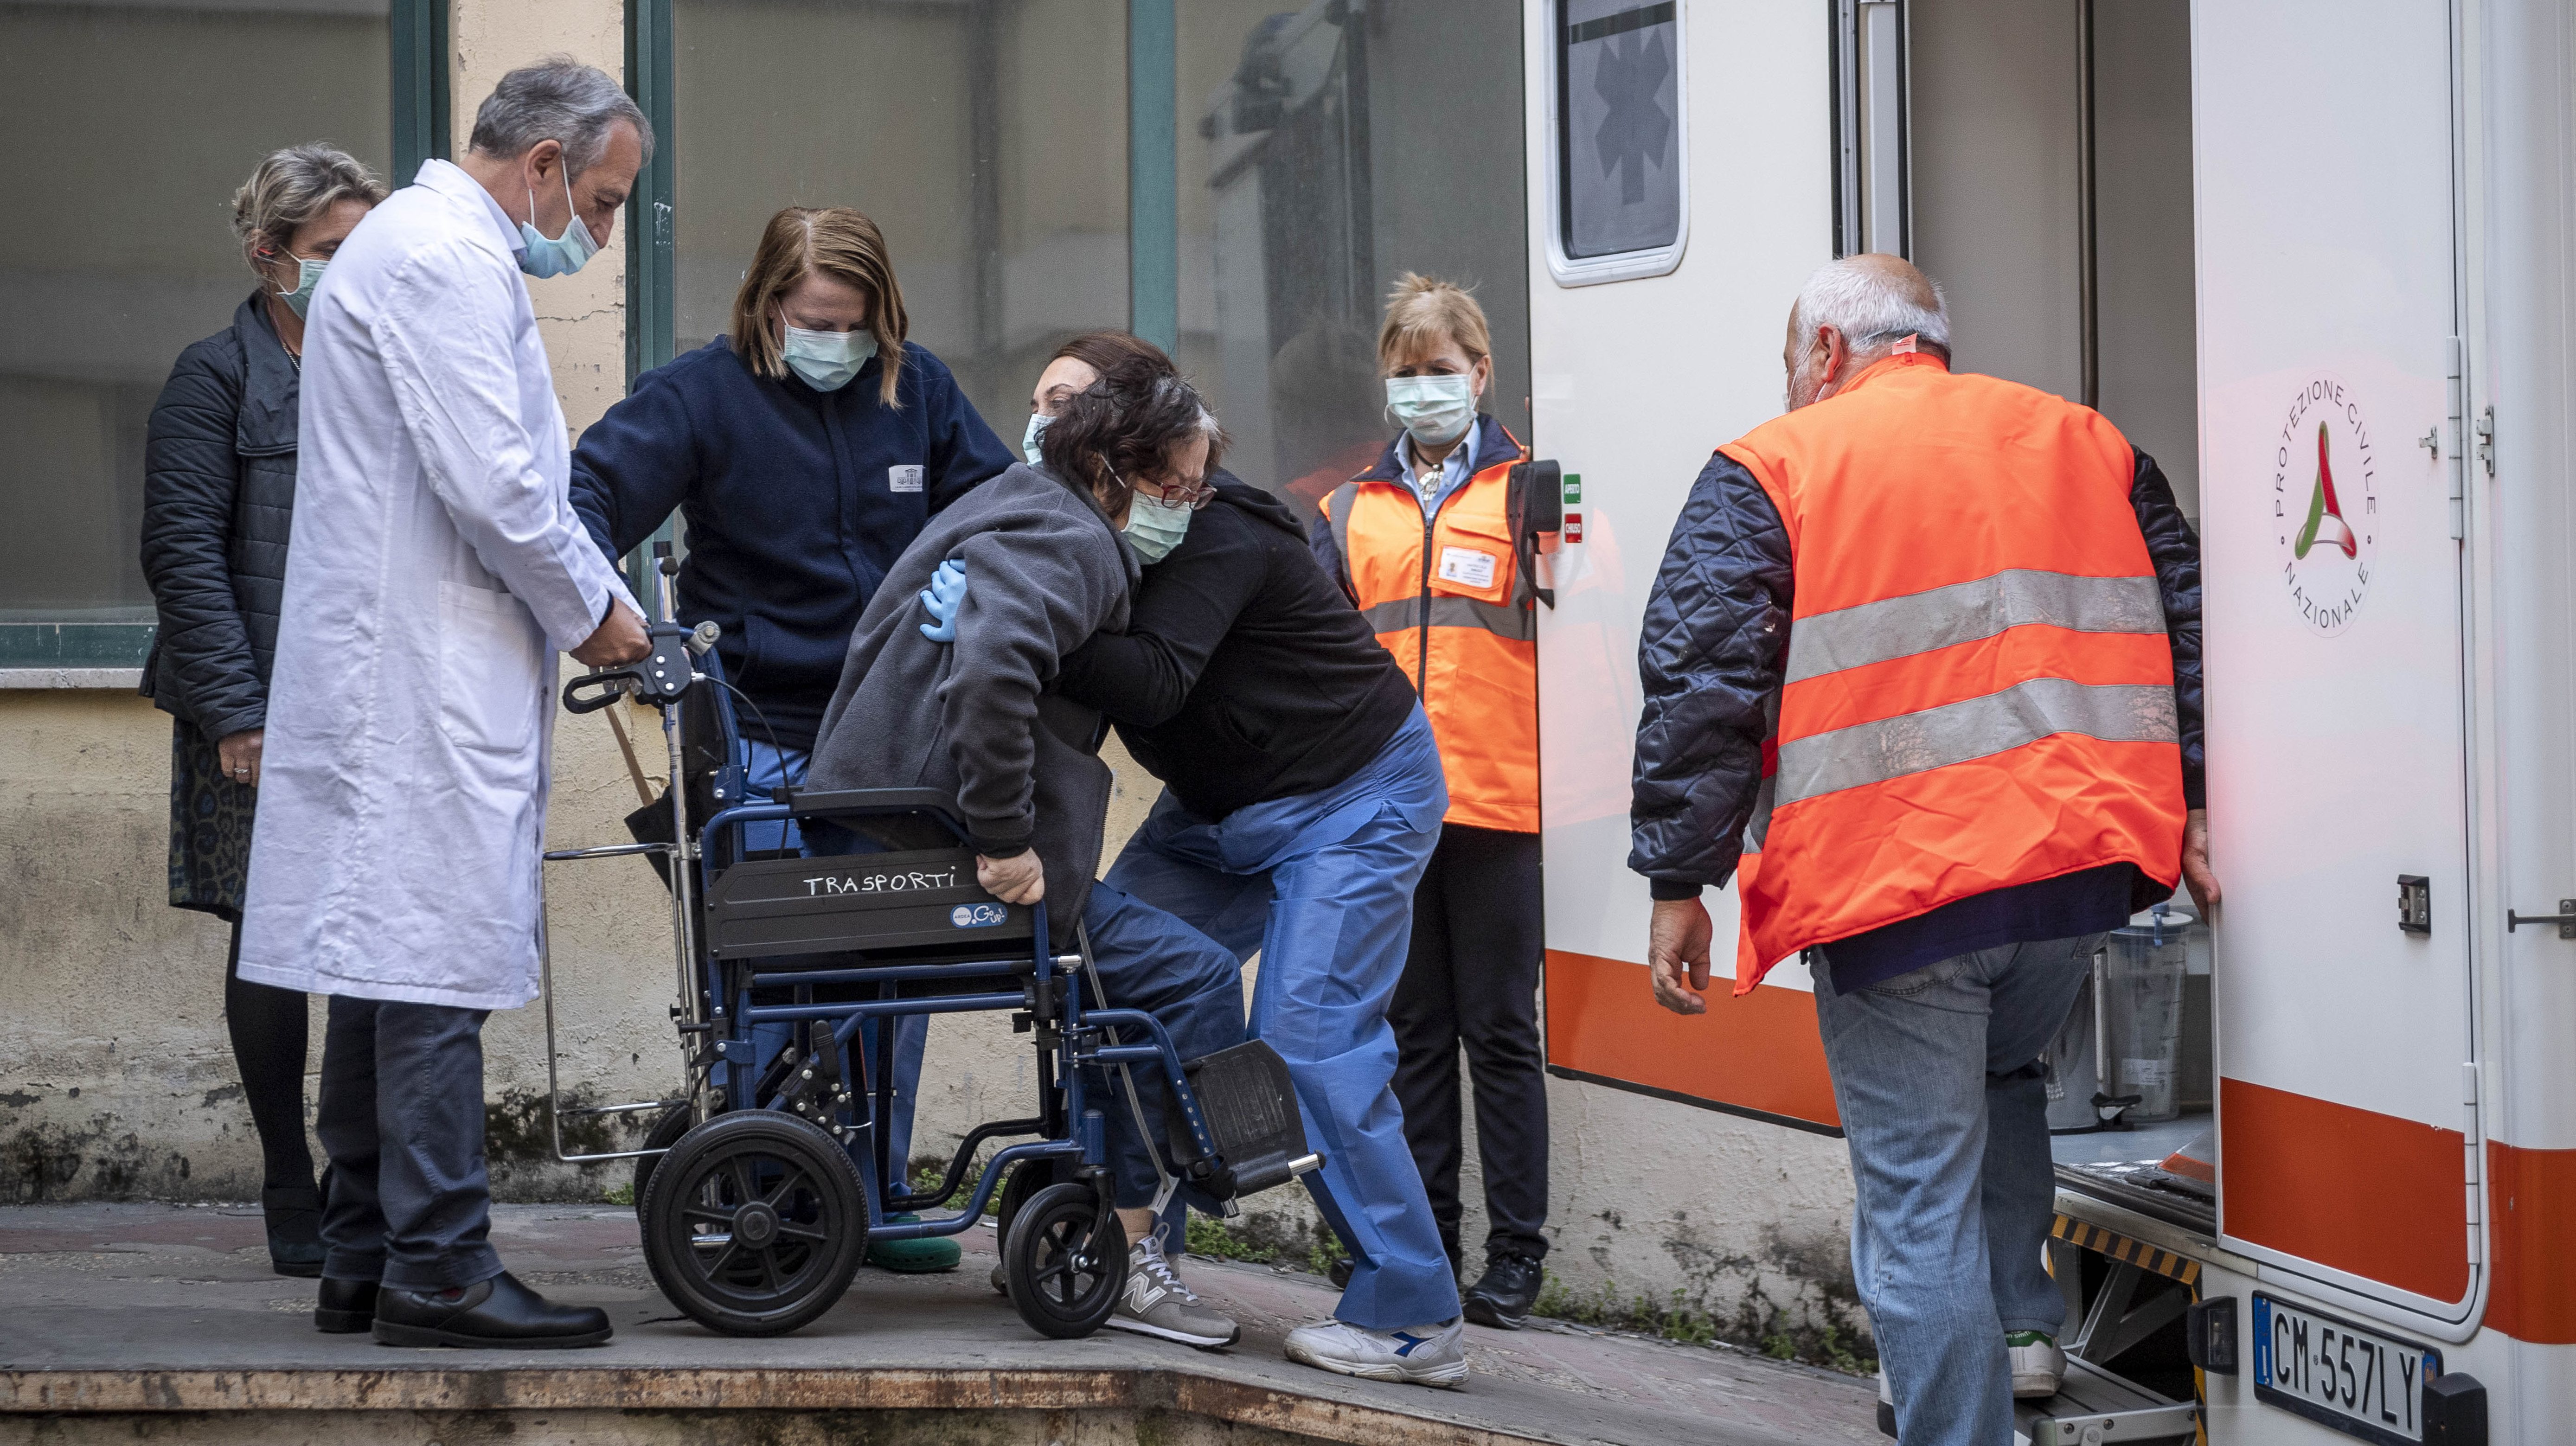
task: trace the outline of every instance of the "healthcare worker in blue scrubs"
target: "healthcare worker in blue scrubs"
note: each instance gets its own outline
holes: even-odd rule
[[[1244,962],[1260,954],[1248,1032],[1269,1042],[1290,1066],[1311,1145],[1327,1160],[1306,1185],[1355,1261],[1334,1317],[1290,1332],[1287,1356],[1337,1373],[1452,1386],[1466,1378],[1457,1283],[1406,1140],[1392,1082],[1398,1050],[1385,1012],[1410,947],[1412,896],[1438,838],[1448,799],[1436,745],[1410,684],[1312,554],[1298,518],[1276,498],[1217,470],[1211,500],[1132,508],[1122,530],[1144,573],[1126,634],[1099,634],[1061,662],[1055,689],[1112,717],[1131,755],[1168,787],[1104,883],[1178,920],[1170,941],[1143,929],[1091,939],[1109,1001],[1142,1007],[1201,988],[1189,942],[1204,933]],[[1062,400],[1126,356],[1173,368],[1157,347],[1124,333],[1096,333],[1067,342],[1042,376],[1032,402],[1032,437]],[[960,605],[953,577],[923,598],[934,619]],[[1129,1162],[1122,1160],[1120,1205],[1130,1205]]]
[[[720,624],[719,652],[736,699],[756,794],[801,781],[857,620],[886,572],[934,514],[1014,460],[936,356],[906,340],[907,314],[881,232],[855,209],[788,207],[770,219],[737,294],[728,333],[638,378],[629,395],[584,433],[571,461],[571,499],[597,544],[613,559],[640,545],[677,510],[685,521],[686,553],[678,580],[680,620]],[[888,1127],[891,1160],[907,1160],[927,1017],[911,1016],[895,1029],[896,1107]],[[871,1243],[869,1262],[894,1270],[946,1270],[960,1258],[954,1240]],[[748,849],[806,849],[794,824],[747,828]]]

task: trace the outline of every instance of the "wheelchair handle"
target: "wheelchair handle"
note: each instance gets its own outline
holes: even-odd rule
[[[658,705],[676,702],[698,677],[690,661],[699,633],[715,626],[707,623],[696,632],[672,623],[658,623],[648,629],[653,651],[637,662],[593,670],[567,682],[561,691],[564,709],[575,714],[594,712],[611,704],[620,693],[632,693],[645,702]]]

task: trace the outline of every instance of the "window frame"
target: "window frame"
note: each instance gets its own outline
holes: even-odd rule
[[[1563,61],[1566,0],[1549,0],[1544,7],[1546,27],[1543,55],[1546,145],[1546,207],[1544,225],[1548,271],[1557,285],[1568,288],[1663,276],[1677,270],[1687,249],[1691,222],[1688,69],[1689,5],[1677,2],[1674,7],[1675,157],[1679,212],[1675,237],[1661,247],[1575,258],[1566,251],[1566,150]]]
[[[386,179],[393,186],[407,185],[423,160],[450,155],[449,46],[449,0],[389,0],[391,134],[394,174]],[[158,623],[91,623],[60,621],[0,622],[0,687],[123,687],[136,683],[152,649]]]

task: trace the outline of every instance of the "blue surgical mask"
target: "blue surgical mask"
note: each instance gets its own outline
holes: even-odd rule
[[[526,246],[519,260],[520,269],[529,276],[543,279],[576,273],[600,248],[572,203],[568,167],[564,175],[567,203],[572,215],[562,236],[550,239],[543,236],[531,221],[519,223],[519,231]],[[531,216],[535,215],[532,189],[528,196]]]
[[[1144,564],[1157,563],[1170,554],[1185,538],[1194,510],[1186,505],[1169,503],[1140,492],[1132,497],[1128,519],[1121,529]]]
[[[1024,431],[1022,450],[1027,463],[1032,466],[1040,465],[1042,459],[1041,438],[1053,418],[1043,413],[1032,412]]]
[[[834,332],[807,330],[783,323],[784,333],[782,356],[788,367],[815,390],[827,392],[838,390],[854,378],[865,362],[877,354],[878,342],[872,331]]]
[[[1387,412],[1419,443],[1436,447],[1449,445],[1465,434],[1476,414],[1472,378],[1464,374],[1386,378]]]
[[[293,290],[273,293],[299,318],[306,316],[315,290],[328,264],[327,259],[310,259],[292,257],[292,253],[283,253],[299,263],[299,285]]]

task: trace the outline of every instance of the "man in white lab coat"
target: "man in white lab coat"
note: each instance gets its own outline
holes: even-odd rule
[[[526,1004],[537,990],[540,850],[558,649],[593,667],[643,656],[649,643],[634,601],[569,506],[567,429],[523,278],[574,271],[605,241],[653,140],[645,118],[609,75],[560,57],[509,73],[481,107],[462,163],[432,160],[349,237],[316,292],[306,329],[296,533],[289,556],[268,723],[268,751],[242,930],[241,977],[330,997],[317,1130],[331,1163],[318,1327],[401,1345],[553,1347],[604,1343],[611,1327],[600,1310],[552,1305],[507,1274],[489,1243],[480,1029],[489,1010]]]

